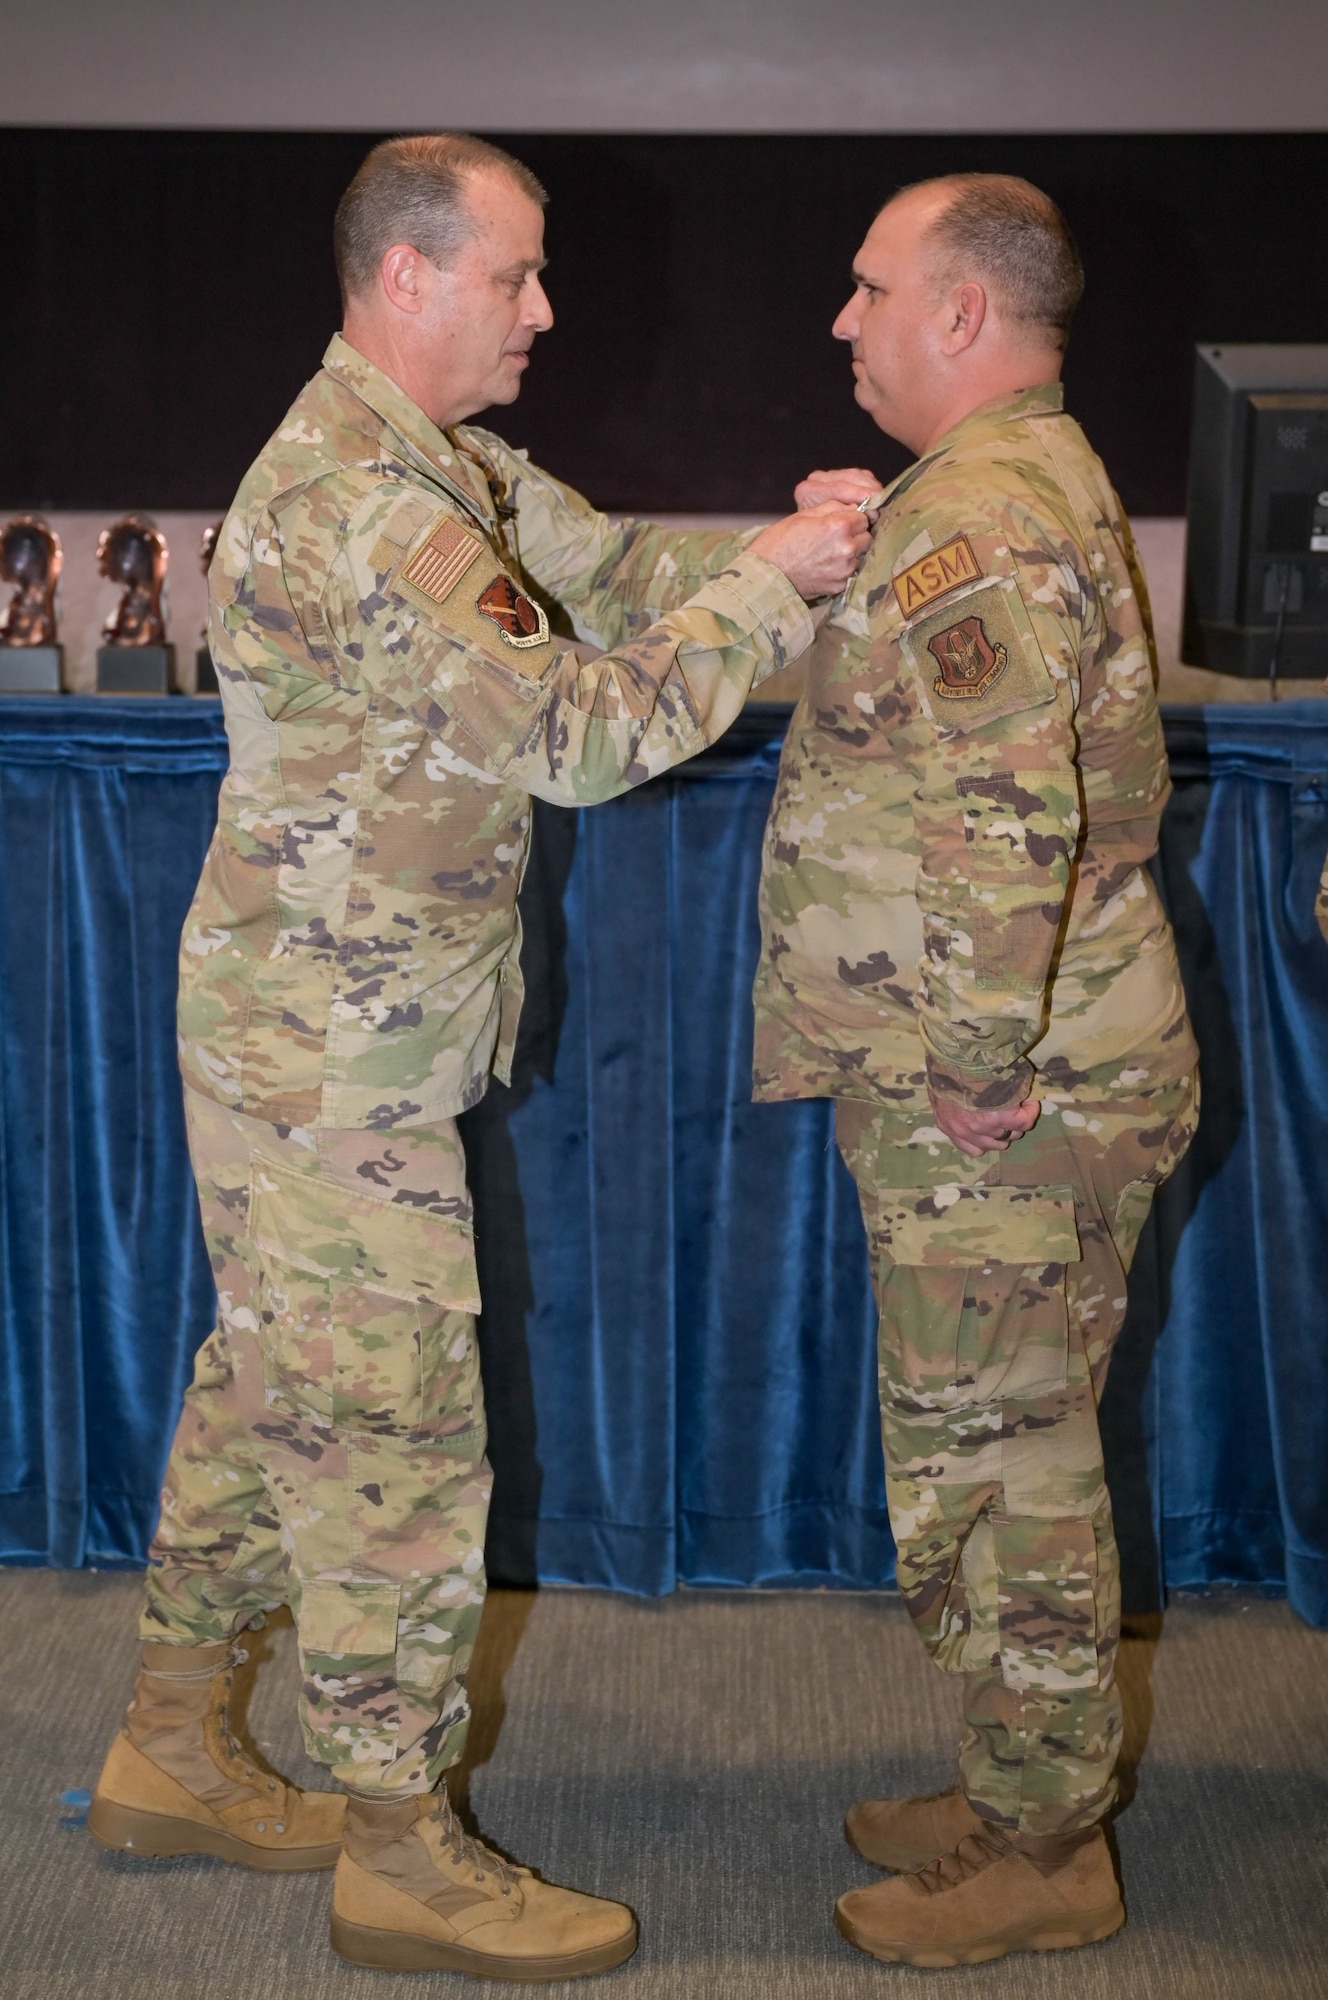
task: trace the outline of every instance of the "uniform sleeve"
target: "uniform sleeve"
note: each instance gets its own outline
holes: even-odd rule
[[[610,650],[643,633],[660,615],[686,604],[714,574],[736,560],[757,530],[734,532],[668,529],[642,520],[611,520],[573,489],[532,464],[492,434],[477,431],[476,438],[504,478],[509,504],[515,508],[514,532],[522,569],[544,593],[568,612],[578,636]]]
[[[1073,694],[1082,642],[1082,604],[1076,568],[1049,552],[1023,551],[1016,566],[1007,535],[944,528],[932,532],[933,550],[896,573],[886,596],[883,644],[897,671],[901,698],[897,744],[916,781],[912,811],[921,854],[917,885],[924,941],[918,1011],[929,1081],[936,1094],[973,1109],[1022,1102],[1034,1074],[1027,1053],[1045,1030],[1052,968],[1068,902],[1081,821]]]
[[[800,655],[814,635],[808,610],[781,571],[758,556],[743,554],[671,612],[619,647],[587,663],[551,635],[544,612],[499,563],[487,543],[426,495],[412,493],[383,517],[377,500],[361,509],[334,562],[320,612],[347,682],[418,716],[452,754],[555,804],[576,805],[605,800],[685,760],[716,740],[737,716],[755,680]]]

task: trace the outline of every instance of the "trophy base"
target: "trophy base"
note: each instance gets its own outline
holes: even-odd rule
[[[63,647],[57,645],[24,647],[11,645],[0,645],[0,694],[56,694],[62,692]]]
[[[196,651],[196,680],[195,693],[202,695],[219,695],[219,687],[214,664],[208,647],[204,646]]]
[[[172,645],[104,646],[98,649],[96,687],[98,693],[119,694],[167,695],[173,692],[175,650]]]

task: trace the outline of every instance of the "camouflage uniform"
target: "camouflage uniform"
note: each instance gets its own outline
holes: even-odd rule
[[[295,1611],[304,1679],[302,1715],[309,1751],[361,1791],[427,1790],[460,1754],[468,1713],[463,1683],[484,1592],[483,1541],[489,1479],[473,1317],[480,1305],[456,1116],[508,1071],[521,1004],[517,894],[528,850],[531,794],[568,806],[607,799],[694,754],[728,727],[754,683],[800,653],[813,636],[806,608],[784,576],[735,537],[614,524],[487,431],[442,432],[340,337],[243,483],[210,569],[211,633],[231,751],[214,837],[182,939],[179,1030],[193,1160],[219,1298],[218,1326],[201,1351],[172,1452],[149,1573],[143,1636],[206,1644],[281,1600]],[[567,626],[610,650],[587,665],[554,632]]]
[[[1158,713],[1146,593],[1127,526],[1104,473],[1053,385],[1000,400],[969,416],[891,488],[867,561],[823,629],[784,752],[764,857],[755,1064],[758,1099],[836,1096],[838,1141],[860,1191],[881,1315],[879,1376],[889,1502],[902,1590],[933,1657],[967,1679],[963,1788],[982,1815],[1028,1834],[1068,1832],[1097,1820],[1109,1805],[1121,1725],[1112,1669],[1119,1622],[1117,1565],[1095,1408],[1125,1306],[1125,1276],[1155,1188],[1185,1150],[1196,1116],[1195,1055],[1170,932],[1146,869],[1169,787]],[[1040,1098],[1041,1123],[1007,1151],[969,1160],[937,1128],[927,1089],[959,1105],[988,1109]]]

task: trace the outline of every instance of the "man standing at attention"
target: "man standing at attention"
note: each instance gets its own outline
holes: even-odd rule
[[[936,1798],[855,1804],[846,1829],[859,1854],[897,1875],[842,1897],[835,1917],[849,1941],[880,1958],[940,1967],[1107,1937],[1124,1915],[1104,1833],[1122,1727],[1113,1669],[1119,1626],[1118,1566],[1097,1421],[1098,1400],[1126,1303],[1126,1274],[1154,1192],[1185,1150],[1196,1118],[1196,1058],[1169,929],[1146,869],[1168,790],[1146,596],[1127,524],[1101,464],[1061,405],[1061,354],[1083,280],[1068,229],[1052,201],[1022,180],[974,173],[906,189],[879,213],[858,255],[852,296],[833,332],[851,344],[857,401],[919,457],[887,493],[869,556],[822,634],[784,752],[762,874],[764,948],[756,989],[758,1098],[835,1097],[837,1141],[859,1189],[880,1313],[879,1380],[888,1495],[902,1594],[932,1658],[964,1680],[965,1727],[956,1786]],[[860,491],[842,474],[812,475],[799,499]]]
[[[341,202],[335,229],[345,328],[242,484],[210,569],[211,637],[231,750],[215,834],[182,941],[179,1028],[190,1146],[218,1294],[218,1325],[200,1351],[171,1455],[149,1567],[137,1695],[100,1778],[88,1823],[105,1844],[146,1854],[209,1853],[256,1868],[336,1868],[332,1942],[363,1964],[545,1980],[604,1970],[635,1949],[636,1921],[624,1906],[550,1886],[462,1834],[441,1778],[460,1756],[469,1714],[465,1685],[484,1594],[483,1548],[490,1479],[473,1315],[480,1309],[457,1115],[508,1073],[521,997],[516,899],[528,848],[531,795],[569,806],[607,799],[694,754],[724,731],[756,682],[803,650],[813,633],[804,599],[840,590],[868,542],[864,518],[834,498],[748,538],[615,525],[467,416],[516,399],[533,339],[552,322],[543,287],[543,191],[524,166],[480,141],[449,135],[391,141],[372,152]],[[282,1602],[298,1628],[304,1740],[349,1794],[301,1793],[248,1763],[226,1726],[234,1634]],[[554,635],[554,620],[609,649],[589,665]]]

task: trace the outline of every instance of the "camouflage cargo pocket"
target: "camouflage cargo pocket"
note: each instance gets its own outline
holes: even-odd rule
[[[1080,1258],[1073,1190],[1067,1186],[1028,1189],[954,1185],[884,1191],[878,1212],[877,1238],[882,1250],[881,1387],[893,1397],[924,1409],[945,1410],[1039,1396],[1066,1386],[1068,1354],[1067,1264]]]
[[[401,1587],[387,1583],[313,1581],[303,1584],[298,1603],[297,1636],[303,1685],[302,1724],[307,1749],[321,1761],[345,1765],[389,1762],[396,1753],[400,1721],[397,1687],[397,1656]]]
[[[251,1174],[249,1236],[258,1260],[259,1332],[267,1407],[333,1428],[388,1437],[421,1432],[467,1434],[475,1427],[481,1405],[476,1345],[467,1316],[479,1306],[471,1227],[458,1218],[366,1197],[333,1182],[257,1158]]]
[[[1005,1685],[1024,1693],[1071,1693],[1104,1685],[1100,1642],[1118,1612],[1113,1565],[1099,1562],[1099,1532],[1110,1535],[1109,1520],[1097,1525],[1091,1517],[1054,1520],[1008,1517],[992,1512],[991,1523],[997,1571],[998,1617],[1001,1672]]]

